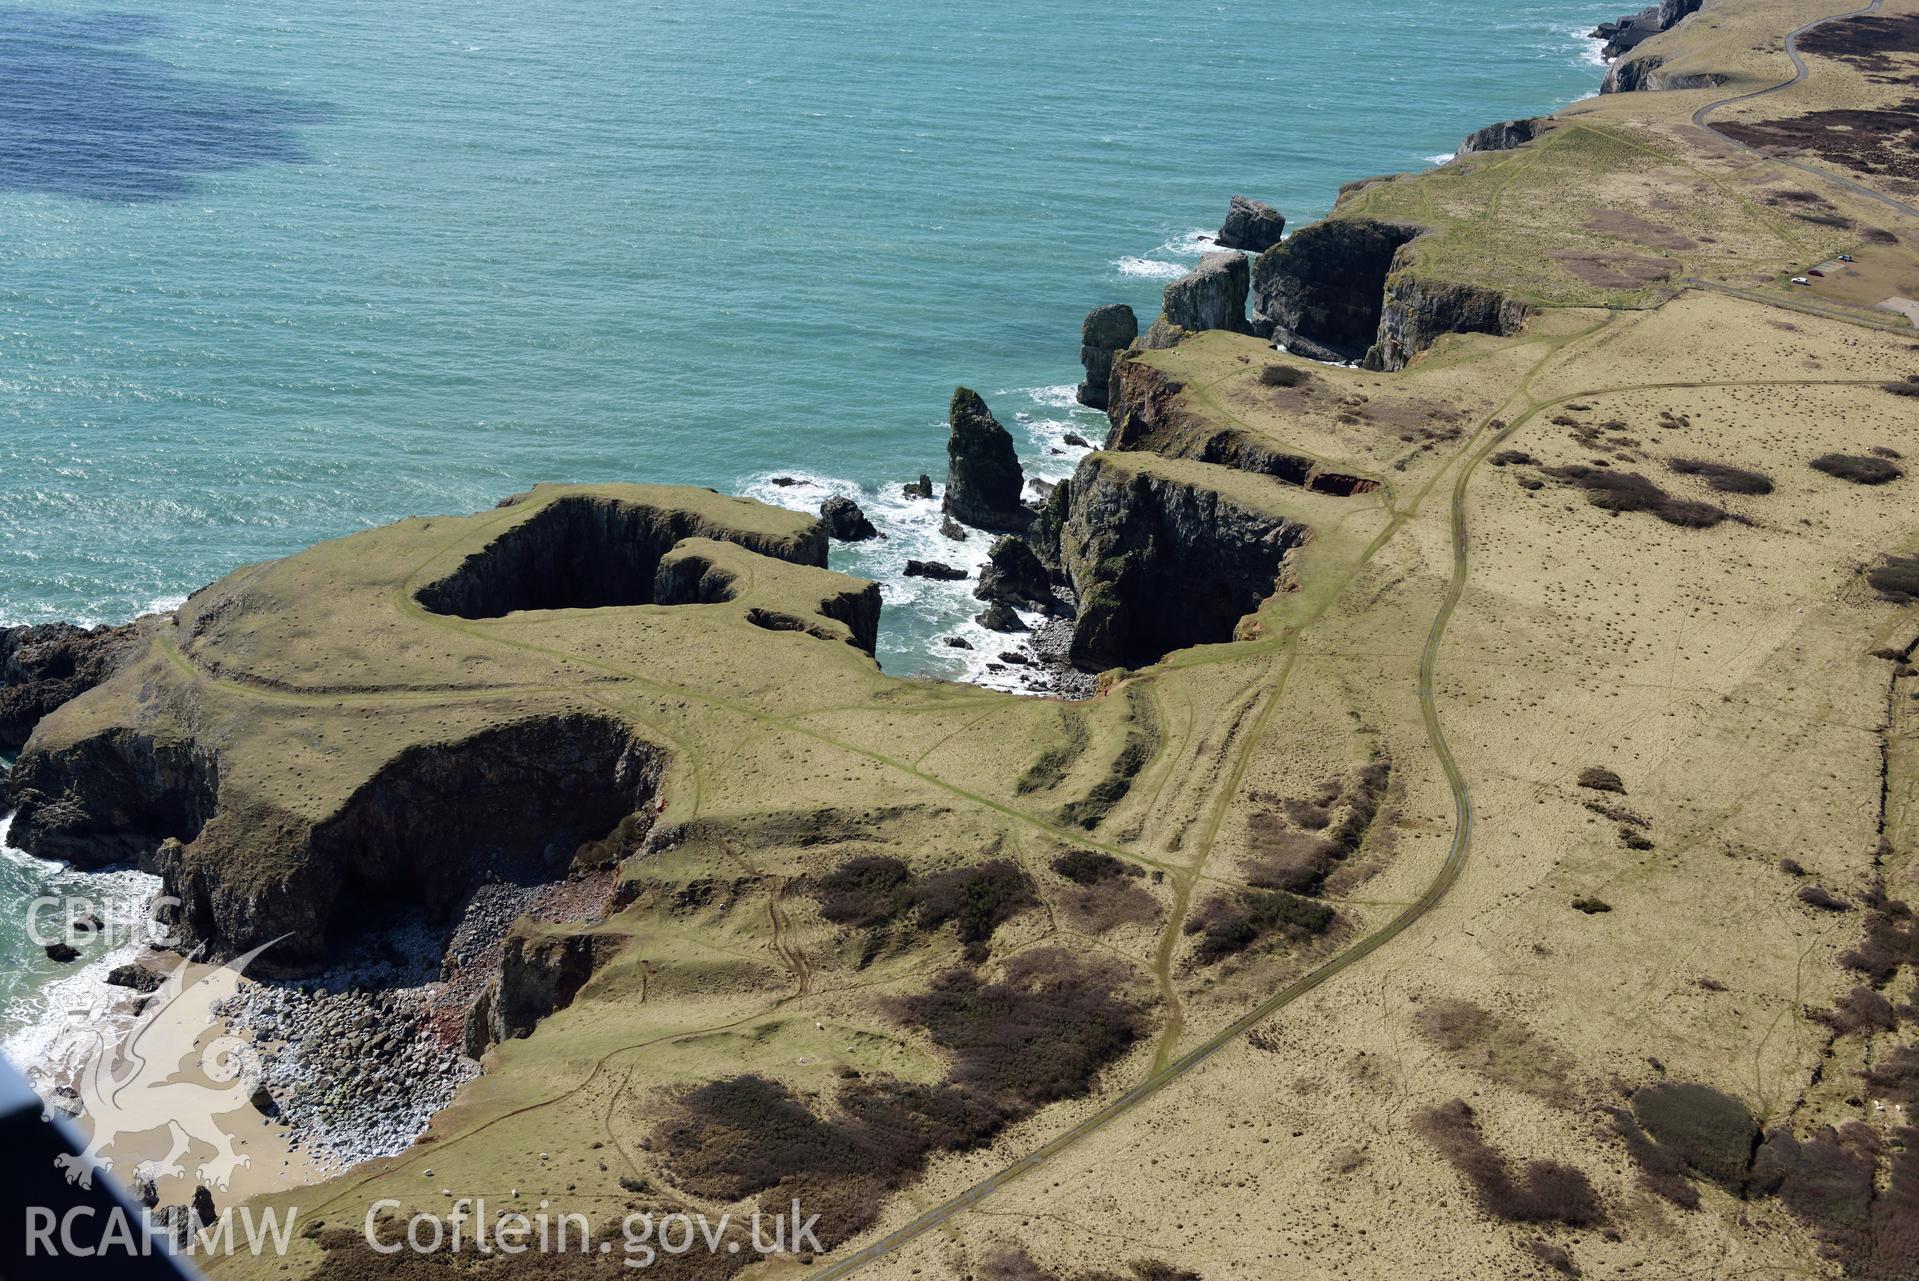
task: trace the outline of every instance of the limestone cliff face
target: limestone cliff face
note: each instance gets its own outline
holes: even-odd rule
[[[1482,128],[1464,138],[1458,150],[1461,155],[1517,149],[1531,142],[1551,126],[1549,118],[1534,117],[1501,122]]]
[[[1506,336],[1518,331],[1528,315],[1527,307],[1488,287],[1432,281],[1418,276],[1413,268],[1402,268],[1389,277],[1376,342],[1363,361],[1366,368],[1390,371],[1401,369],[1445,333],[1486,333]]]
[[[1113,374],[1113,354],[1126,350],[1139,335],[1139,317],[1122,301],[1087,311],[1085,322],[1079,326],[1079,363],[1086,368],[1086,380],[1079,385],[1079,403],[1097,409],[1106,409],[1106,382]]]
[[[1643,10],[1611,22],[1601,23],[1591,35],[1603,39],[1602,56],[1609,61],[1619,58],[1653,37],[1675,26],[1685,18],[1701,8],[1703,0],[1661,0]]]
[[[1727,76],[1716,72],[1677,73],[1665,70],[1666,60],[1657,54],[1648,53],[1614,62],[1601,86],[1601,93],[1614,93],[1694,89],[1715,87],[1726,82]]]
[[[156,849],[168,838],[192,839],[217,812],[220,770],[216,754],[181,733],[116,725],[59,751],[23,753],[7,782],[6,804],[16,809],[11,842],[44,858],[59,859],[87,869],[132,861],[153,870]]]
[[[261,961],[270,969],[293,970],[322,961],[334,940],[383,908],[398,908],[439,921],[487,877],[556,879],[565,875],[576,849],[605,837],[653,798],[667,756],[611,718],[581,713],[525,720],[454,742],[407,749],[356,790],[339,810],[318,821],[267,807],[222,808],[189,844],[169,841],[155,858],[167,893],[181,902],[173,925],[182,945],[237,952],[286,935]]]
[[[1262,323],[1271,327],[1273,337],[1289,349],[1312,358],[1349,361],[1361,358],[1377,340],[1386,282],[1398,251],[1419,233],[1416,227],[1361,218],[1333,218],[1308,226],[1260,256],[1253,277],[1253,308]]]
[[[1703,0],[1663,0],[1640,12],[1600,26],[1593,34],[1606,40],[1602,55],[1612,63],[1601,86],[1601,93],[1613,93],[1713,87],[1726,82],[1726,76],[1711,72],[1676,74],[1663,71],[1666,59],[1653,51],[1629,57],[1641,44],[1674,27],[1701,8]]]
[[[545,1017],[568,1006],[588,980],[620,951],[627,940],[619,935],[584,933],[565,935],[547,935],[516,930],[504,942],[500,972],[468,1014],[465,1031],[466,1051],[474,1058],[491,1045],[528,1036]]]
[[[969,388],[956,388],[949,406],[948,477],[942,508],[957,520],[982,529],[1018,532],[1030,521],[1030,513],[1022,506],[1023,475],[1010,434],[996,421],[983,399]]]
[[[1208,253],[1194,271],[1168,285],[1164,291],[1161,314],[1149,332],[1144,345],[1152,349],[1174,346],[1183,334],[1218,329],[1241,333],[1250,332],[1246,312],[1250,273],[1247,257],[1239,252]]]
[[[64,622],[0,629],[0,750],[18,751],[41,718],[113,675],[138,646],[138,625],[84,629]]]
[[[1203,483],[1133,468],[1122,458],[1095,452],[1082,461],[1072,477],[1058,485],[1037,528],[1042,554],[1071,586],[1080,604],[1069,655],[1075,664],[1087,669],[1145,665],[1178,648],[1231,639],[1238,621],[1275,589],[1284,557],[1310,535],[1306,526],[1248,508]]]

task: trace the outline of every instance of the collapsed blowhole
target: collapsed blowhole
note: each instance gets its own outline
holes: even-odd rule
[[[451,573],[417,591],[416,600],[430,612],[472,619],[494,618],[521,611],[600,608],[662,604],[695,604],[731,598],[724,579],[716,580],[704,562],[692,569],[677,561],[661,567],[669,552],[684,539],[705,533],[696,517],[683,512],[586,496],[558,498],[503,532],[465,560]]]

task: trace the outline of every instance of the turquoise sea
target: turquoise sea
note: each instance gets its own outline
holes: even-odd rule
[[[965,590],[899,578],[907,555],[977,562],[985,541],[954,546],[897,498],[899,482],[943,467],[944,407],[956,382],[979,388],[1044,477],[1071,469],[1067,432],[1101,436],[1104,418],[1071,408],[1079,320],[1091,305],[1126,300],[1149,320],[1164,282],[1195,262],[1234,191],[1271,201],[1297,226],[1326,212],[1341,181],[1434,163],[1478,125],[1550,109],[1596,90],[1601,70],[1586,29],[1631,7],[1620,0],[1206,0],[925,0],[900,6],[717,0],[704,2],[144,0],[143,4],[0,6],[0,622],[120,619],[171,602],[233,567],[406,514],[474,510],[540,480],[632,479],[703,484],[800,506],[833,491],[859,494],[889,539],[835,554],[837,566],[883,579],[888,601],[880,659],[889,671],[965,675],[963,655],[930,642],[969,625]],[[37,950],[0,936],[16,991],[0,995],[0,1031],[42,1019],[51,997]],[[52,874],[9,854],[0,910]]]

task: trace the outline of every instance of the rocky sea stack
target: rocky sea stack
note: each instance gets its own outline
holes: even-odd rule
[[[1022,503],[1023,474],[1012,439],[977,393],[962,386],[954,391],[949,408],[948,477],[943,499],[944,510],[959,522],[979,528],[1007,532],[1024,531],[1032,515]]]
[[[1125,304],[1111,304],[1096,308],[1088,313],[1082,325],[1080,357],[1085,373],[1084,379],[1078,386],[1076,395],[1079,403],[1098,409],[1105,409],[1108,404],[1110,374],[1116,353],[1128,347],[1139,335],[1138,320],[1132,308]]]
[[[1223,248],[1259,253],[1282,241],[1286,224],[1284,216],[1270,205],[1241,195],[1232,195],[1228,212],[1215,241]]]

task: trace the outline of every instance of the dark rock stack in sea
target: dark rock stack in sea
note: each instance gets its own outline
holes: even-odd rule
[[[1271,206],[1241,195],[1233,195],[1230,200],[1228,214],[1215,240],[1221,247],[1259,253],[1282,241],[1285,227],[1285,217]]]
[[[1025,539],[1015,536],[1006,536],[998,540],[990,551],[987,565],[982,570],[973,595],[978,599],[1050,611],[1058,607],[1048,571]]]
[[[1165,287],[1161,313],[1143,343],[1149,349],[1175,346],[1185,334],[1215,329],[1239,333],[1251,332],[1245,315],[1250,273],[1247,257],[1236,251],[1207,254],[1195,270]]]
[[[1138,336],[1138,321],[1133,309],[1125,304],[1111,304],[1093,309],[1087,315],[1082,326],[1080,357],[1086,376],[1076,390],[1079,403],[1098,409],[1106,408],[1108,401],[1108,383],[1115,354],[1130,345]]]
[[[967,571],[939,561],[925,561],[914,559],[907,559],[903,572],[905,576],[925,578],[937,581],[960,581],[968,577]]]
[[[1467,136],[1459,147],[1459,154],[1511,150],[1531,142],[1550,126],[1550,119],[1539,117],[1505,121],[1487,126]]]
[[[830,537],[839,541],[862,541],[876,538],[879,533],[856,502],[843,496],[833,496],[823,501],[820,511]]]
[[[1022,505],[1023,475],[1011,437],[993,416],[982,398],[975,391],[962,387],[955,390],[949,407],[948,478],[942,508],[956,519],[974,527],[1007,532],[1022,532],[1030,522],[1031,512]]]

